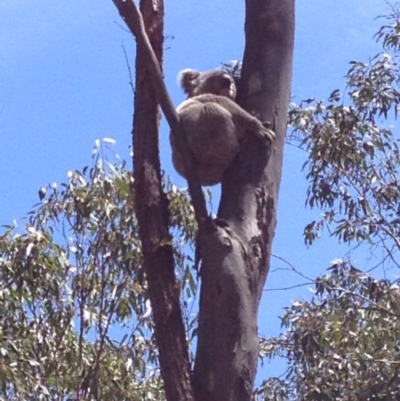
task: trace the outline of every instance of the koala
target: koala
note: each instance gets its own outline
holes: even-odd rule
[[[199,180],[201,185],[210,186],[220,183],[225,172],[239,152],[241,140],[247,135],[255,135],[265,142],[270,144],[275,138],[274,132],[264,126],[258,119],[247,112],[234,102],[236,94],[236,87],[234,79],[229,73],[219,70],[200,72],[189,68],[179,73],[178,80],[188,98],[176,108],[182,126],[187,136],[189,146],[193,154]],[[172,150],[172,159],[174,167],[179,174],[186,178],[183,155],[179,152],[174,134],[170,133],[170,139]]]

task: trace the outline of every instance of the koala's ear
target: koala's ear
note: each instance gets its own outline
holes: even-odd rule
[[[200,76],[200,72],[192,69],[186,69],[181,71],[178,75],[178,81],[179,85],[183,88],[184,92],[190,96],[191,96],[193,91],[197,85],[198,77]]]

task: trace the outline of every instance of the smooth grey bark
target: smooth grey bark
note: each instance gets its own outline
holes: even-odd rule
[[[257,312],[262,292],[269,269],[272,242],[276,225],[277,202],[282,168],[283,150],[287,121],[287,112],[290,95],[294,32],[294,0],[247,0],[245,29],[246,39],[241,83],[238,102],[246,109],[260,117],[264,121],[270,121],[277,135],[276,140],[270,148],[252,136],[248,137],[239,156],[222,182],[222,196],[215,226],[200,227],[199,241],[202,258],[198,340],[193,379],[196,401],[250,401],[256,372],[259,347],[257,325]]]

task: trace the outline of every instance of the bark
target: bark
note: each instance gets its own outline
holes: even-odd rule
[[[134,173],[135,205],[143,251],[144,266],[147,277],[149,297],[151,301],[155,326],[155,336],[159,352],[160,366],[167,400],[193,400],[190,379],[190,368],[187,344],[179,299],[180,292],[175,278],[172,240],[169,230],[169,219],[168,202],[162,187],[159,156],[159,126],[160,114],[149,67],[147,50],[138,42],[136,60],[136,73],[133,127]],[[149,40],[160,65],[162,60],[163,40],[163,23],[164,11],[163,0],[142,0],[140,5],[144,23]],[[131,1],[113,0],[119,12],[129,27],[135,27],[135,4]]]
[[[198,336],[194,373],[194,388],[197,401],[250,401],[256,372],[259,347],[257,328],[257,312],[262,292],[269,269],[272,242],[276,224],[276,209],[282,168],[283,148],[286,130],[287,112],[290,94],[294,30],[294,0],[247,0],[245,29],[246,39],[241,83],[238,102],[246,109],[254,113],[264,121],[271,121],[277,137],[271,148],[261,144],[256,137],[248,137],[239,156],[224,179],[217,222],[218,227],[214,230],[201,230],[199,236],[202,256],[200,302]]]

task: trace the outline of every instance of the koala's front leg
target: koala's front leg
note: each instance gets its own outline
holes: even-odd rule
[[[271,129],[272,125],[271,123],[263,123],[255,117],[252,117],[256,119],[256,123],[254,124],[258,127],[253,130],[253,131],[256,135],[263,139],[267,139],[268,141],[273,142],[274,141],[276,137],[275,132]]]
[[[218,96],[218,103],[230,112],[233,121],[238,130],[236,130],[244,135],[244,132],[249,131],[253,133],[257,136],[264,140],[272,142],[276,137],[274,132],[265,124],[264,124],[257,118],[246,111],[230,99]]]

